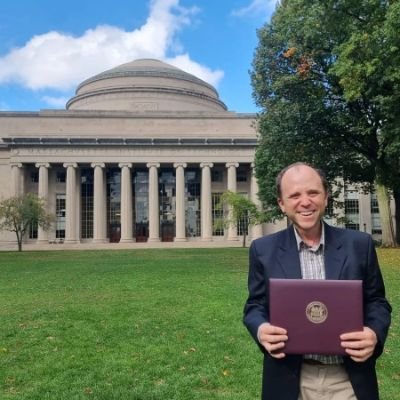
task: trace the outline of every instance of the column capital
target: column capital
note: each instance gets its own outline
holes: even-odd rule
[[[239,163],[235,162],[228,162],[225,164],[226,168],[234,167],[237,168],[239,167]]]
[[[96,167],[105,168],[105,163],[101,162],[93,162],[92,164],[91,162],[91,167],[94,168]]]
[[[67,162],[63,164],[63,167],[66,168],[70,167],[77,168],[78,166],[78,164],[74,162]]]
[[[43,167],[47,168],[50,168],[50,164],[45,162],[39,162],[35,164],[36,169],[37,168]]]
[[[176,162],[178,163],[174,163],[173,166],[175,168],[181,167],[185,168],[187,167],[187,163],[181,162]]]
[[[125,167],[132,168],[132,163],[124,162],[118,164],[119,168],[123,169],[121,168]]]
[[[23,164],[18,162],[11,162],[10,165],[11,167],[15,167],[22,168],[23,166]]]
[[[210,162],[207,163],[207,162],[203,163],[200,163],[200,168],[208,167],[211,168],[215,165],[214,164]]]
[[[158,168],[160,167],[160,163],[154,162],[150,162],[146,164],[147,168],[154,167]]]

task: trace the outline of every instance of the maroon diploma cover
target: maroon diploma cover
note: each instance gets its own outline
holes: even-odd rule
[[[348,332],[363,331],[363,323],[362,282],[357,280],[316,280],[294,279],[269,279],[270,324],[287,329],[288,339],[283,350],[287,354],[314,354],[345,355],[344,349],[340,345],[340,334]]]

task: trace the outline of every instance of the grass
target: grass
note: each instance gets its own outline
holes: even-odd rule
[[[262,356],[241,322],[243,304],[246,297],[247,265],[247,250],[238,248],[225,249],[167,249],[140,250],[0,253],[0,399],[37,400],[71,400],[86,399],[109,400],[211,400],[215,399],[254,400],[259,398]],[[379,360],[378,370],[382,400],[395,400],[400,392],[399,320],[396,311],[400,301],[400,250],[380,250],[379,255],[387,286],[388,296],[394,307],[394,319],[384,356]]]

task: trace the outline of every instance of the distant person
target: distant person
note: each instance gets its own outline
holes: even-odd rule
[[[292,225],[283,231],[257,239],[251,244],[248,284],[249,294],[244,310],[244,323],[264,354],[262,390],[262,400],[379,400],[375,362],[382,353],[391,320],[391,307],[385,296],[385,288],[371,236],[363,232],[332,227],[322,221],[328,198],[328,187],[324,174],[306,163],[295,163],[282,170],[276,180],[278,203],[282,211],[291,220]],[[285,278],[363,280],[364,326],[362,331],[345,333],[340,336],[341,344],[347,356],[307,355],[285,355],[285,343],[291,333],[280,327],[269,324],[269,309],[267,287],[269,278]]]

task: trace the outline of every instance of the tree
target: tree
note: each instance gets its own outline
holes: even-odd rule
[[[32,193],[27,193],[23,195],[11,197],[0,201],[0,229],[15,232],[17,239],[18,247],[18,251],[22,251],[22,242],[23,238],[30,226],[36,225],[47,231],[54,219],[54,216],[46,212],[44,200]]]
[[[391,218],[388,195],[393,194],[398,208],[400,208],[400,123],[397,110],[400,98],[400,74],[398,68],[400,57],[400,40],[397,33],[400,29],[400,3],[378,0],[328,0],[321,2],[310,0],[282,0],[271,21],[258,31],[259,43],[253,62],[252,81],[254,98],[262,110],[258,119],[260,143],[256,156],[256,175],[260,183],[260,195],[267,208],[269,219],[277,217],[276,194],[271,189],[277,172],[286,165],[295,161],[308,161],[324,170],[332,182],[339,176],[346,182],[362,183],[367,191],[374,185],[377,192],[383,230],[383,245],[394,245],[394,235],[391,229]],[[400,229],[400,212],[395,225]]]
[[[216,222],[216,226],[221,225],[225,227],[232,226],[238,226],[242,221],[247,229],[250,226],[262,223],[265,219],[264,214],[258,210],[257,206],[250,200],[241,194],[235,192],[227,191],[222,194],[219,206],[224,209],[225,213],[222,220]],[[246,231],[244,228],[243,233],[243,239],[242,243],[244,248],[246,245]]]

